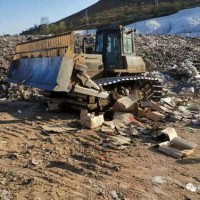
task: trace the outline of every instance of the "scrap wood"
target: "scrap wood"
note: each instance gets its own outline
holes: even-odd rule
[[[146,117],[152,120],[157,122],[161,120],[161,119],[165,119],[163,118],[166,116],[161,113],[157,111],[152,111],[148,110],[148,114],[147,112]]]

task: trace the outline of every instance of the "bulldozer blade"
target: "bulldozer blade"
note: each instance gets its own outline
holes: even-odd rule
[[[73,59],[68,56],[62,57],[58,57],[24,58],[12,61],[10,65],[9,71],[8,74],[7,82],[21,84],[28,86],[35,87],[44,90],[52,91],[67,92],[69,91],[69,86],[73,68]]]

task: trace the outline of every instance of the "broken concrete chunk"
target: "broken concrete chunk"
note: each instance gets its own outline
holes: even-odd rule
[[[155,185],[160,185],[168,183],[167,182],[166,178],[162,176],[153,176],[155,177],[151,177],[150,182],[151,180],[151,183]]]
[[[129,124],[131,123],[131,120],[133,116],[134,115],[130,113],[116,112],[115,111],[113,118],[114,119],[116,119],[122,122],[122,123]]]
[[[164,115],[161,113],[157,111],[152,111],[148,110],[148,114],[147,112],[146,117],[152,120],[157,122],[158,121],[162,119],[164,119],[165,115]]]
[[[161,109],[159,104],[157,102],[151,101],[149,107],[150,107],[152,111],[161,111],[162,113],[162,109]]]
[[[145,115],[145,110],[141,108],[138,108],[138,112],[136,116],[140,118],[140,117],[144,117]]]
[[[138,103],[134,101],[133,102],[130,98],[126,97],[121,97],[123,98],[118,99],[115,103],[113,107],[113,109],[114,111],[125,112],[137,113],[138,109]]]
[[[80,116],[80,120],[82,125],[88,128],[93,129],[99,127],[103,124],[104,120],[104,118],[103,114],[96,116],[94,114],[90,113],[89,114],[87,110],[82,110]]]

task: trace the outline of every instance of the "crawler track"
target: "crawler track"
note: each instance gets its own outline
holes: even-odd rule
[[[157,101],[159,101],[162,96],[162,86],[160,81],[156,78],[144,76],[127,76],[123,77],[112,77],[95,80],[95,81],[98,85],[103,87],[106,91],[108,88],[112,88],[118,86],[122,86],[129,87],[133,88],[134,86],[138,87],[138,89],[142,91],[144,99],[142,100],[147,100],[151,99]]]

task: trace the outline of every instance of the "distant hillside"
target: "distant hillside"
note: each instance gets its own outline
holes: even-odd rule
[[[81,29],[94,28],[98,26],[113,23],[117,23],[125,25],[143,20],[167,15],[172,14],[182,9],[200,6],[200,0],[139,0],[100,0],[95,4],[83,10],[49,25],[44,25],[37,27],[31,28],[27,31],[22,32],[22,34],[44,34],[64,32],[64,31]]]

